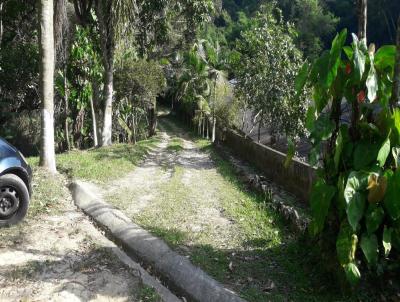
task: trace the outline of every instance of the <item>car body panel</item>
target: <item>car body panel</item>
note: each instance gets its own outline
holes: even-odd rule
[[[10,173],[15,174],[21,178],[25,183],[27,187],[30,195],[31,193],[31,189],[32,171],[29,165],[25,159],[19,151],[14,147],[6,141],[0,137],[0,176],[6,174]]]

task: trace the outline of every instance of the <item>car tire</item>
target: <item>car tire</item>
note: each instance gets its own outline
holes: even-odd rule
[[[22,220],[26,216],[29,204],[30,198],[28,190],[26,185],[21,178],[13,174],[6,174],[1,176],[0,177],[0,227],[10,226],[16,224]]]

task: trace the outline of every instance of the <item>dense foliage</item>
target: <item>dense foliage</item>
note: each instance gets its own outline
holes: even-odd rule
[[[394,46],[384,46],[376,51],[372,43],[368,49],[365,40],[360,41],[354,34],[352,46],[344,46],[347,36],[347,31],[342,31],[335,39],[330,50],[325,52],[313,65],[303,67],[297,82],[299,92],[307,81],[312,87],[314,104],[309,108],[307,115],[307,125],[314,148],[311,156],[314,162],[321,159],[322,165],[318,172],[318,179],[314,185],[310,201],[313,219],[310,231],[314,236],[318,235],[323,244],[336,249],[337,261],[343,269],[350,283],[355,284],[361,277],[361,268],[367,267],[371,271],[379,275],[388,270],[398,270],[400,243],[400,210],[398,201],[400,189],[400,111],[391,100],[396,49]]]
[[[38,23],[35,17],[36,10],[35,7],[35,1],[8,1],[4,3],[2,15],[2,34],[0,42],[0,134],[9,138],[14,134],[10,131],[11,125],[11,120],[24,110],[30,110],[37,109],[39,103],[38,98],[38,77],[39,73],[38,60],[39,53],[38,48],[37,31],[31,29]]]
[[[122,141],[132,142],[136,143],[137,139],[142,139],[148,137],[148,131],[149,125],[146,117],[148,109],[156,106],[156,97],[161,94],[165,88],[166,83],[163,70],[157,62],[142,60],[130,60],[124,60],[123,64],[117,68],[115,80],[117,109],[114,115],[123,131],[117,134],[127,138]]]
[[[243,101],[246,107],[257,113],[262,124],[268,126],[272,135],[283,134],[291,136],[298,136],[303,134],[306,105],[305,98],[294,98],[294,80],[303,62],[301,53],[296,47],[294,41],[293,28],[280,22],[274,15],[279,14],[275,7],[265,6],[251,22],[249,29],[243,32],[237,46],[238,55],[235,70],[237,84],[235,88],[237,97]]]

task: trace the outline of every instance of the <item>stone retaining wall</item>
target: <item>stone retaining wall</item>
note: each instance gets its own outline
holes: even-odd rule
[[[229,148],[236,155],[242,159],[247,161],[252,164],[262,172],[266,177],[297,197],[302,201],[308,203],[311,188],[316,172],[314,168],[307,164],[294,159],[288,168],[289,169],[285,169],[284,164],[287,155],[264,145],[258,143],[237,133],[233,130],[229,129],[218,129],[216,136],[217,142]]]

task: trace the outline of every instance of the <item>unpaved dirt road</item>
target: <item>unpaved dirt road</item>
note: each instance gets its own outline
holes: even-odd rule
[[[95,301],[159,301],[157,297],[152,300],[145,300],[149,290],[142,282],[140,269],[125,266],[116,255],[123,256],[122,252],[99,231],[84,214],[79,211],[74,205],[66,187],[62,187],[62,196],[53,203],[58,205],[48,211],[49,213],[27,218],[22,224],[8,229],[1,230],[0,237],[0,301]]]

